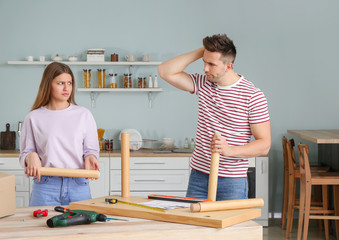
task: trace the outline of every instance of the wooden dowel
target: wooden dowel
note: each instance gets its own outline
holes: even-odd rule
[[[208,195],[208,199],[212,201],[216,201],[217,188],[218,178],[219,161],[220,155],[219,153],[212,153],[211,156],[210,173],[209,178]],[[214,136],[220,136],[220,134],[219,132],[215,132]]]
[[[224,201],[206,202],[202,202],[191,204],[190,208],[191,212],[202,212],[215,211],[228,210],[243,209],[259,207],[263,207],[264,205],[264,200],[261,198],[252,198],[254,199],[249,199],[229,200]]]
[[[124,197],[129,197],[130,195],[130,158],[129,133],[122,133],[121,136],[121,196]]]
[[[98,179],[100,175],[100,172],[97,170],[76,169],[57,168],[40,167],[40,175],[45,176],[50,176],[69,177],[87,178],[91,178]]]

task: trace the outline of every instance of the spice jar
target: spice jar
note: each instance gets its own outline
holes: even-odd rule
[[[146,78],[144,77],[145,78],[139,77],[138,80],[138,87],[141,88],[146,88]]]
[[[105,142],[105,150],[108,151],[113,151],[113,139],[106,139]]]
[[[105,69],[97,69],[98,73],[98,88],[105,88]]]
[[[117,74],[116,73],[114,74],[109,74],[110,78],[110,83],[109,87],[112,88],[117,88],[117,82],[116,77],[117,79]]]
[[[91,69],[83,69],[84,81],[84,87],[86,88],[90,88],[91,86]]]
[[[131,88],[132,86],[132,74],[124,74],[124,88]]]

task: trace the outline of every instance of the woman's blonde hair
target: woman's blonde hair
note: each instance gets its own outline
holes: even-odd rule
[[[74,93],[75,85],[74,76],[69,66],[65,64],[57,62],[51,62],[46,68],[43,74],[39,88],[39,90],[34,103],[32,107],[32,111],[41,107],[42,106],[44,106],[49,103],[51,96],[51,84],[54,78],[55,78],[63,73],[67,73],[71,75],[72,79],[72,91],[70,96],[68,100],[66,100],[70,103],[76,104],[75,102]]]

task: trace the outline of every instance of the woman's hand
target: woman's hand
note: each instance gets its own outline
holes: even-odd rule
[[[27,155],[25,160],[26,166],[25,173],[29,176],[37,177],[38,179],[38,181],[40,181],[41,175],[40,176],[41,161],[37,153],[36,152],[32,152]]]
[[[87,155],[84,160],[85,169],[90,170],[96,170],[100,171],[100,168],[99,163],[95,155],[91,154],[89,155]],[[93,181],[93,178],[92,179]]]

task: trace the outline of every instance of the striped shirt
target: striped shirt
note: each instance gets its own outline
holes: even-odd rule
[[[252,133],[251,134],[250,124],[262,123],[270,120],[268,111],[268,107],[266,98],[260,89],[256,88],[252,83],[242,76],[237,82],[229,86],[219,86],[215,83],[213,83],[207,79],[206,75],[195,74],[191,74],[195,89],[194,92],[198,97],[199,101],[198,120],[197,128],[196,145],[190,164],[191,168],[209,174],[210,168],[211,153],[210,148],[211,138],[217,130],[223,138],[225,138],[230,146],[240,146],[249,143]],[[244,158],[228,157],[220,155],[219,172],[220,177],[238,178],[247,177],[248,159]]]

